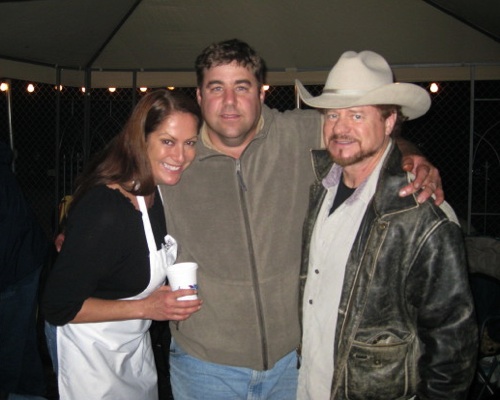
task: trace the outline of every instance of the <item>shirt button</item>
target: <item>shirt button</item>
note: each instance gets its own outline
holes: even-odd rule
[[[313,271],[317,274],[319,274],[319,271],[320,270],[316,269]]]
[[[309,299],[309,304],[313,305],[311,304],[313,304],[313,300],[311,299]]]

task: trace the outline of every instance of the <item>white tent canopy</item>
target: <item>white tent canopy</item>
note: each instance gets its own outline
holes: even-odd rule
[[[29,0],[0,2],[0,77],[74,86],[84,86],[86,73],[91,87],[174,86],[195,86],[194,60],[199,52],[210,43],[235,37],[247,41],[266,59],[268,70],[268,84],[292,84],[297,77],[307,84],[323,83],[326,75],[341,53],[347,50],[359,51],[369,49],[381,53],[394,68],[398,80],[415,81],[485,79],[500,79],[500,0],[486,0],[424,1],[420,0],[96,0]]]

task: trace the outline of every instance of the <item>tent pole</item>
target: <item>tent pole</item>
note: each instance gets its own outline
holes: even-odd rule
[[[132,80],[132,108],[135,107],[136,103],[136,99],[137,95],[136,96],[137,90],[137,71],[133,71]]]
[[[83,162],[85,166],[90,157],[90,103],[91,81],[91,69],[86,67],[85,72],[85,83],[84,104],[84,125],[83,148]]]
[[[13,158],[11,166],[13,172],[15,173],[15,161],[17,157],[14,144],[14,140],[12,120],[12,99],[11,95],[12,89],[12,85],[11,80],[5,80],[8,86],[6,91],[7,99],[8,122],[9,134],[9,140],[11,149],[13,154]]]
[[[56,230],[59,225],[59,214],[58,210],[60,194],[59,192],[60,188],[60,130],[61,108],[61,90],[59,90],[61,86],[61,68],[57,66],[56,71],[56,88],[58,89],[56,92],[56,121],[55,144],[55,186],[55,205],[54,209],[55,211],[54,215],[55,219],[54,222],[54,226]]]
[[[468,184],[468,200],[467,223],[467,235],[471,235],[472,219],[472,199],[473,177],[474,149],[474,124],[475,102],[475,66],[471,66],[470,69],[470,120],[469,143],[469,153]]]

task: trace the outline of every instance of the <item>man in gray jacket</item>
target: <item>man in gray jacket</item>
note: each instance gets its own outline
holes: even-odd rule
[[[437,206],[430,201],[419,203],[413,196],[402,198],[396,194],[398,188],[410,181],[410,175],[400,169],[401,155],[391,136],[406,118],[413,119],[426,113],[431,103],[428,93],[417,85],[393,82],[391,69],[383,57],[369,50],[357,53],[350,51],[343,54],[330,72],[322,95],[313,98],[299,82],[299,94],[305,103],[321,110],[324,117],[323,135],[326,149],[312,152],[317,181],[311,187],[309,212],[304,229],[304,246],[301,276],[301,293],[303,318],[302,363],[299,375],[298,400],[357,399],[465,399],[474,372],[477,340],[472,298],[469,290],[462,234],[455,214],[447,202]]]
[[[250,394],[260,399],[294,399],[297,385],[296,348],[300,340],[298,309],[298,289],[301,229],[307,206],[307,188],[314,178],[307,150],[321,146],[321,119],[315,110],[296,110],[282,113],[264,106],[264,61],[245,43],[236,39],[208,46],[196,60],[198,82],[197,96],[205,121],[197,147],[197,157],[178,185],[163,188],[168,229],[179,243],[179,261],[196,261],[199,265],[198,274],[199,294],[205,305],[193,318],[171,326],[173,338],[170,355],[172,390],[176,400],[249,398]],[[425,173],[417,179],[416,183],[427,187],[420,195],[422,202],[435,188],[442,202],[442,193],[436,170],[432,170],[424,183]],[[408,195],[416,190],[415,185],[404,185]],[[421,172],[429,168],[427,163]]]

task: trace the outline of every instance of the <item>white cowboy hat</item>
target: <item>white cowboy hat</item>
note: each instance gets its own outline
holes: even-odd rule
[[[430,107],[431,103],[430,97],[426,90],[416,85],[408,83],[394,83],[391,68],[385,59],[377,53],[370,51],[363,51],[359,53],[352,51],[344,52],[330,72],[321,95],[314,97],[307,91],[300,81],[296,80],[299,95],[304,103],[314,108],[331,109],[349,108],[357,106],[390,104],[400,105],[402,113],[409,119],[415,119],[426,113]]]

